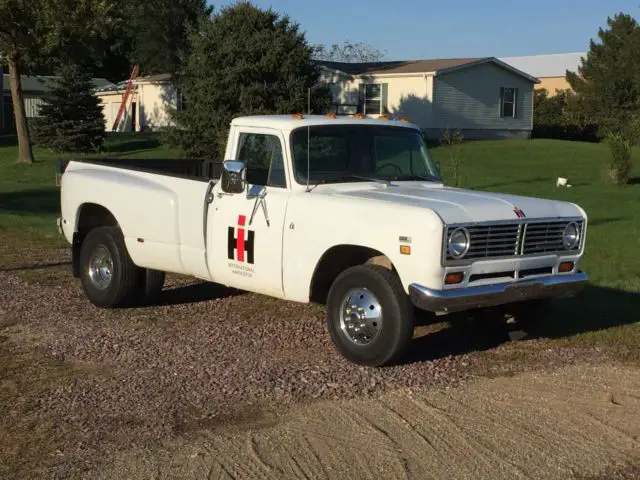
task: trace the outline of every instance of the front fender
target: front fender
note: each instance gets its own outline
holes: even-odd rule
[[[404,288],[408,294],[410,284],[419,281],[429,285],[436,284],[442,269],[440,263],[442,243],[442,221],[434,212],[428,209],[409,206],[398,207],[387,204],[362,200],[349,200],[345,206],[345,201],[326,196],[303,195],[293,197],[289,203],[283,236],[283,280],[286,299],[304,302],[309,301],[309,292],[315,269],[325,253],[337,245],[351,245],[365,247],[379,252],[388,257],[397,271]],[[411,249],[410,255],[400,254],[400,245],[408,245]]]

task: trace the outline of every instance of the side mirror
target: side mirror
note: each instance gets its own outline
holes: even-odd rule
[[[221,190],[226,193],[235,194],[244,192],[246,185],[245,174],[246,176],[246,171],[244,162],[231,160],[228,160],[223,162],[221,177]]]

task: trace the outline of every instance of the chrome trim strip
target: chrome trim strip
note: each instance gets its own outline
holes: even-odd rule
[[[416,307],[433,312],[453,312],[499,305],[532,299],[571,295],[581,290],[588,281],[588,275],[582,271],[578,273],[554,275],[503,283],[456,289],[442,290],[436,290],[413,283],[409,287],[409,294],[412,302]]]

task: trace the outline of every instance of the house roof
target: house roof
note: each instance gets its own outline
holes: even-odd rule
[[[457,58],[377,62],[365,63],[352,63],[321,61],[315,61],[315,63],[330,70],[342,72],[348,75],[353,75],[357,76],[364,75],[397,74],[413,74],[428,73],[443,74],[456,70],[486,63],[493,63],[512,72],[525,77],[534,83],[539,83],[539,80],[533,76],[510,65],[505,63],[494,57],[486,57],[482,58]]]
[[[524,56],[504,57],[500,57],[500,60],[518,69],[537,77],[562,77],[566,76],[566,71],[577,71],[578,67],[581,63],[581,57],[586,57],[586,52],[576,52],[574,53],[566,53]]]
[[[477,58],[452,58],[450,59],[416,60],[361,63],[353,63],[322,61],[316,61],[316,63],[332,70],[339,70],[346,73],[354,75],[387,73],[391,74],[404,73],[419,73],[430,72],[460,66],[480,60]]]
[[[55,76],[34,76],[22,75],[21,80],[22,88],[25,93],[45,93],[50,91],[56,78]],[[111,84],[107,79],[101,78],[92,78],[93,85],[99,88]],[[9,75],[7,74],[3,74],[2,83],[2,88],[4,92],[10,92]]]
[[[115,83],[110,83],[107,85],[100,86],[95,89],[94,88],[94,92],[99,94],[102,93],[115,93],[125,91],[129,80],[128,79]],[[135,84],[153,83],[160,82],[169,82],[171,79],[171,74],[157,74],[144,77],[139,77],[135,80]]]

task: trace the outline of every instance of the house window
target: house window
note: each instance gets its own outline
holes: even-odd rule
[[[517,108],[518,88],[512,88],[502,87],[501,92],[500,113],[501,117],[508,117],[515,118],[517,115]]]
[[[387,104],[387,100],[388,84],[385,83],[381,84],[361,84],[359,88],[359,101],[358,110],[366,115],[379,115],[384,113],[388,113]]]

